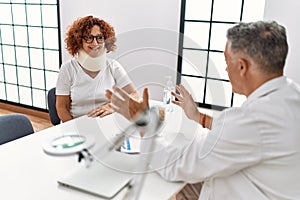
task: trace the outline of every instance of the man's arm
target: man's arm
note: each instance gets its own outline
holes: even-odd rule
[[[131,121],[135,120],[138,115],[148,109],[149,109],[149,100],[148,89],[146,88],[144,89],[143,94],[143,98],[140,102],[134,97],[130,95],[122,89],[121,89],[116,86],[113,87],[114,91],[115,92],[109,91],[111,90],[106,90],[106,97],[110,100],[112,104],[112,108],[117,112],[119,113]]]
[[[206,128],[211,129],[212,119],[212,117],[202,113],[198,111],[197,107],[193,98],[186,88],[182,85],[181,84],[176,86],[176,90],[180,93],[179,94],[172,92],[172,95],[176,97],[178,99],[171,102],[181,107],[184,111],[186,115],[189,119],[193,120],[202,125],[203,128]]]

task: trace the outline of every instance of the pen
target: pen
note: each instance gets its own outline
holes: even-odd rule
[[[131,150],[131,148],[129,138],[126,138],[126,140],[127,150]]]

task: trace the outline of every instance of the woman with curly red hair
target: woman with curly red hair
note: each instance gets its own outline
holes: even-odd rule
[[[73,58],[62,64],[59,74],[56,86],[56,105],[58,114],[62,122],[68,121],[72,119],[86,114],[92,117],[100,116],[101,117],[111,114],[113,111],[110,104],[105,97],[105,90],[111,88],[115,85],[122,88],[127,92],[138,98],[137,92],[122,66],[115,60],[107,58],[106,54],[116,49],[116,41],[114,28],[108,23],[101,19],[91,16],[87,16],[75,20],[70,26],[67,31],[65,41],[67,50]]]

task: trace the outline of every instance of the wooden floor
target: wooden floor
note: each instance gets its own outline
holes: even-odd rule
[[[39,111],[32,109],[30,109],[13,105],[0,102],[0,116],[2,115],[15,113],[19,113],[24,114],[29,118],[32,123],[35,132],[45,129],[52,126],[52,125],[49,119],[49,114],[46,112]]]

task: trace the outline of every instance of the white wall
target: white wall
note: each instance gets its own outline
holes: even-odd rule
[[[290,78],[300,83],[300,63],[298,59],[300,54],[300,42],[299,37],[300,33],[299,20],[300,15],[299,11],[300,5],[300,1],[294,0],[266,0],[265,8],[264,19],[269,20],[275,20],[286,27],[289,46],[289,51],[285,68],[285,75]]]
[[[62,34],[63,39],[68,25],[72,23],[76,18],[90,14],[104,19],[113,25],[117,34],[118,42],[118,50],[114,53],[108,55],[118,60],[125,68],[140,91],[142,87],[146,86],[150,88],[150,96],[154,99],[161,100],[162,96],[162,84],[164,84],[164,76],[172,74],[174,81],[177,68],[177,61],[178,41],[177,34],[179,29],[180,17],[180,0],[91,0],[87,1],[77,0],[64,0],[60,2]],[[285,74],[300,83],[300,69],[298,66],[297,56],[299,56],[300,42],[297,38],[300,33],[300,29],[297,25],[298,14],[300,6],[300,1],[292,0],[266,0],[264,19],[273,19],[286,26],[288,35],[288,40],[290,48],[286,65]],[[62,43],[63,55],[63,61],[70,58]]]
[[[162,84],[164,84],[164,76],[168,75],[172,75],[174,81],[177,68],[178,35],[180,18],[180,0],[116,0],[91,0],[87,1],[77,0],[64,0],[60,2],[60,13],[62,32],[62,38],[64,39],[66,29],[73,21],[79,17],[85,16],[90,14],[103,19],[114,26],[117,36],[117,43],[118,47],[115,53],[108,53],[108,56],[117,59],[124,67],[134,82],[135,86],[139,88],[146,86],[150,88],[150,97],[154,99],[161,100],[162,96]],[[63,54],[63,62],[71,57],[66,52],[63,42],[62,46]]]

